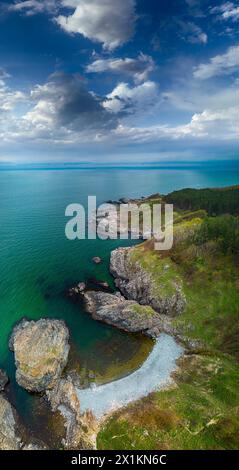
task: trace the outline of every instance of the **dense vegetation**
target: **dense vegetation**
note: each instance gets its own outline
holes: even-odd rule
[[[215,215],[226,214],[239,215],[239,186],[233,186],[233,187],[218,189],[185,189],[173,192],[167,195],[165,199],[167,203],[174,204],[177,208],[185,210],[194,210],[203,209],[207,211],[209,215]]]
[[[220,246],[223,253],[230,253],[239,254],[239,218],[228,215],[216,217],[208,217],[204,219],[202,224],[196,234],[195,239],[196,244],[201,245],[209,241],[214,240],[218,242]]]

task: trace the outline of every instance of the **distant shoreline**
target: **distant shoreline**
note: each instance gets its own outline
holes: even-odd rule
[[[100,164],[94,163],[90,164],[85,162],[55,163],[45,162],[47,163],[12,163],[6,162],[0,163],[0,171],[53,171],[76,170],[143,170],[171,170],[206,169],[215,168],[216,165],[218,172],[220,169],[225,170],[225,166],[231,169],[235,167],[239,169],[239,160],[215,160],[211,161],[207,160],[201,160],[202,161],[162,162],[151,162],[139,164],[120,164],[111,165],[106,163]]]

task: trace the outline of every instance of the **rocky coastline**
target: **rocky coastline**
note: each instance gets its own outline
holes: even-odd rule
[[[16,382],[28,392],[37,394],[48,401],[53,412],[59,411],[65,420],[65,436],[62,440],[62,444],[65,449],[92,449],[96,447],[97,424],[91,413],[81,413],[75,385],[70,377],[65,375],[64,370],[66,366],[70,349],[68,328],[63,321],[52,319],[41,319],[37,321],[30,321],[24,318],[14,327],[9,342],[9,348],[14,354],[16,369]],[[30,440],[29,432],[20,424],[20,420],[15,409],[10,403],[4,393],[0,393],[0,450],[43,450],[48,448],[45,443],[34,442]],[[1,371],[1,392],[8,381],[6,375]]]
[[[186,305],[186,300],[182,284],[178,278],[174,277],[165,286],[164,277],[160,285],[151,273],[143,267],[139,260],[134,259],[134,248],[119,248],[111,252],[109,270],[114,279],[117,292],[112,292],[107,282],[92,279],[87,282],[80,282],[66,294],[73,299],[79,299],[84,302],[86,311],[96,320],[113,326],[126,332],[143,334],[153,339],[158,339],[161,333],[169,334],[179,341],[185,344],[190,352],[199,346],[192,342],[187,343],[187,339],[183,338],[173,324],[173,319],[183,313]],[[39,394],[47,399],[53,412],[59,411],[64,418],[65,426],[65,435],[61,443],[65,449],[96,449],[96,440],[100,424],[89,411],[82,413],[77,392],[78,385],[72,376],[65,374],[64,370],[67,364],[70,347],[68,329],[63,321],[46,319],[31,321],[24,319],[14,327],[9,343],[9,348],[14,354],[16,369],[16,379],[19,385],[29,392]],[[3,417],[2,424],[0,430],[4,438],[0,443],[0,448],[33,449],[40,446],[27,440],[19,435],[17,424],[17,415],[14,409],[4,396],[0,395],[1,400],[0,413]],[[6,384],[7,377],[1,372],[1,391]],[[98,265],[103,261],[98,257],[94,257],[93,262]],[[167,265],[161,269],[167,273]],[[46,444],[42,444],[41,449],[47,448]]]

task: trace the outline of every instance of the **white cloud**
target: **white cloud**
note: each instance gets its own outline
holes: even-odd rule
[[[5,142],[18,141],[32,141],[36,143],[39,140],[54,144],[55,142],[70,143],[79,143],[87,141],[93,141],[98,138],[98,135],[103,132],[108,132],[117,125],[117,118],[107,111],[102,104],[103,99],[97,96],[92,92],[87,89],[80,76],[61,73],[54,73],[45,84],[36,86],[26,95],[19,91],[12,91],[0,83],[0,140]],[[20,101],[23,106],[18,109],[17,106]]]
[[[136,143],[148,143],[157,142],[162,140],[172,141],[186,139],[202,141],[206,142],[211,141],[239,141],[239,106],[216,111],[209,110],[205,110],[201,113],[194,114],[190,122],[186,124],[172,127],[167,125],[154,125],[147,127],[133,127],[125,126],[121,124],[112,132],[118,139]]]
[[[6,84],[6,79],[10,77],[5,70],[1,69],[0,70],[0,112],[2,115],[5,111],[6,112],[10,111],[14,109],[18,103],[23,102],[24,102],[25,98],[25,94],[20,91],[14,91],[10,90],[8,86]]]
[[[135,87],[130,87],[128,83],[119,83],[113,91],[106,96],[107,99],[104,101],[103,105],[106,109],[112,113],[137,113],[138,111],[142,112],[146,111],[154,106],[158,101],[158,87],[153,81],[147,81]]]
[[[239,20],[239,5],[238,7],[235,3],[229,2],[227,2],[218,7],[214,7],[211,9],[211,13],[215,13],[219,14],[220,19],[225,20],[230,20],[235,21]]]
[[[211,78],[216,76],[225,75],[232,73],[239,68],[239,46],[234,46],[229,48],[225,54],[215,56],[215,57],[211,58],[209,62],[204,64],[201,64],[195,68],[193,74],[195,78],[203,80]]]
[[[134,77],[135,82],[139,82],[147,80],[149,73],[154,70],[155,66],[153,59],[149,56],[141,53],[138,57],[134,59],[130,58],[123,58],[97,59],[92,63],[88,65],[86,71],[89,73],[99,73],[107,71],[116,74],[121,74]]]
[[[105,110],[102,104],[102,99],[98,98],[94,93],[86,89],[85,85],[82,81],[80,77],[73,75],[69,75],[62,73],[54,73],[46,84],[36,86],[31,93],[31,100],[35,103],[34,107],[22,118],[27,122],[39,129],[48,131],[50,129],[54,130],[59,127],[79,132],[83,129],[100,129],[105,126],[110,127],[110,122],[112,119],[109,114]]]
[[[21,1],[17,1],[10,5],[9,4],[8,10],[14,12],[18,12],[22,13],[27,16],[32,16],[40,13],[49,12],[53,14],[57,12],[57,1],[55,0],[46,0],[42,1],[38,0],[23,0]]]
[[[130,40],[134,32],[134,28],[136,19],[135,10],[135,0],[62,0],[62,5],[74,9],[74,12],[66,16],[62,14],[56,18],[57,23],[68,33],[78,33],[91,40],[97,42],[102,43],[105,49],[112,50]]]
[[[191,22],[178,21],[179,26],[180,25],[182,37],[187,41],[193,44],[206,44],[208,41],[208,37],[206,33],[197,25],[195,23]]]

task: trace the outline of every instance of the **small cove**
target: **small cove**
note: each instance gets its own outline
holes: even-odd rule
[[[177,344],[174,338],[163,333],[156,342],[152,351],[142,366],[136,371],[124,378],[99,386],[92,386],[84,390],[78,389],[78,397],[80,401],[81,411],[91,410],[96,417],[100,418],[105,414],[117,409],[125,406],[130,403],[146,396],[154,391],[162,389],[171,383],[170,377],[176,366],[176,362],[183,353],[183,348]]]

